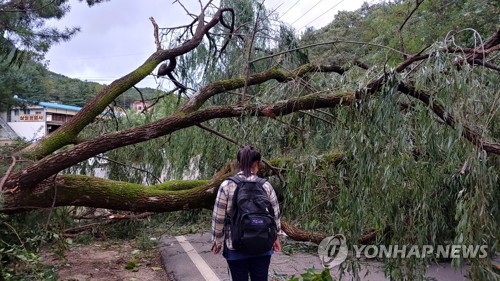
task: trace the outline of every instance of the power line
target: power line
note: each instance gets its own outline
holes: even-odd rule
[[[326,11],[311,21],[300,28],[299,30],[307,26],[330,11],[339,5],[346,0],[341,0],[338,2]]]
[[[78,76],[70,77],[64,74],[60,74],[60,75],[66,76],[72,79],[95,80],[116,80],[120,78],[119,76],[113,77],[92,76]],[[142,79],[151,79],[154,77],[148,76],[147,76]]]
[[[102,59],[112,58],[125,57],[129,57],[141,55],[146,54],[150,54],[153,52],[138,52],[134,53],[121,54],[113,55],[99,56],[83,57],[63,56],[58,56],[51,59],[64,59],[71,58],[71,60],[83,60]]]
[[[293,22],[290,24],[293,25],[295,23],[307,14],[318,5],[324,0],[320,0],[308,10]]]
[[[314,8],[323,1],[325,0],[319,0],[316,4],[303,14],[303,15],[298,18],[292,23],[290,24],[292,25],[303,17],[307,14]]]
[[[285,2],[283,2],[279,4],[270,9],[271,12],[273,13],[277,11],[277,9],[281,7],[284,3]]]
[[[296,5],[301,1],[299,0],[297,0],[294,4],[285,11],[279,18],[280,19],[287,13]]]

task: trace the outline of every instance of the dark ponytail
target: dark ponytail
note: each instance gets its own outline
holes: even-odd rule
[[[251,170],[252,164],[256,161],[260,162],[261,160],[261,156],[260,152],[253,147],[254,146],[244,145],[239,151],[237,155],[238,166],[245,176],[247,177],[251,176]]]

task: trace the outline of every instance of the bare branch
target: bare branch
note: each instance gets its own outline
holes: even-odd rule
[[[64,235],[71,235],[79,233],[85,231],[90,230],[95,227],[114,223],[119,222],[125,220],[134,220],[147,218],[155,214],[156,213],[150,212],[146,212],[141,214],[136,215],[132,214],[133,215],[114,215],[108,216],[107,215],[108,219],[102,222],[97,223],[93,223],[80,226],[67,229],[64,230]]]
[[[247,42],[248,46],[247,51],[247,63],[245,67],[245,83],[243,89],[243,93],[241,98],[241,102],[245,102],[245,96],[247,92],[248,85],[248,81],[250,74],[250,69],[251,65],[250,60],[251,56],[256,33],[257,33],[258,23],[259,22],[260,10],[258,10],[250,38],[249,42]]]
[[[158,35],[158,26],[154,18],[152,17],[149,18],[154,28],[154,37],[157,51],[160,50],[162,50],[160,42]]]
[[[285,122],[276,118],[276,114],[275,116],[273,113],[266,110],[263,111],[265,116],[270,118],[270,119],[274,120],[295,130],[300,133],[302,138],[303,138],[305,131],[306,130],[290,123]]]
[[[311,117],[322,121],[330,125],[335,126],[335,124],[334,123],[323,118],[319,116],[313,114],[306,111],[298,111],[301,113],[307,115]]]
[[[492,52],[500,50],[500,28],[493,36],[488,39],[485,43],[478,47],[473,49],[460,49],[450,48],[450,51],[469,53],[468,54],[465,59],[455,62],[455,64],[459,70],[464,61],[472,65],[474,65],[477,60],[481,61],[480,65],[496,70],[497,70],[497,66],[495,64],[489,63],[485,61],[486,56]],[[489,65],[487,67],[485,63]]]
[[[222,25],[228,29],[229,29],[229,33],[223,44],[220,49],[218,58],[220,58],[222,54],[225,50],[231,40],[233,35],[235,31],[234,27],[235,23],[235,17],[233,9],[227,12],[229,12],[231,17],[230,16],[231,21],[230,24],[227,24],[223,16],[224,14],[221,15],[220,21]]]
[[[241,145],[238,142],[227,136],[213,129],[208,127],[201,124],[197,124],[196,126],[213,134],[222,138],[227,141],[237,145]]]
[[[484,61],[480,59],[475,59],[471,62],[469,62],[471,65],[476,66],[482,66],[496,71],[500,72],[500,66],[497,65],[486,61]]]
[[[177,0],[176,0],[172,3],[177,3],[183,8],[187,15],[194,17],[196,17],[196,15],[195,15],[190,12],[189,11],[183,4],[181,1]]]
[[[258,58],[251,61],[250,62],[250,63],[254,63],[261,60],[267,59],[284,54],[308,48],[325,45],[330,45],[338,43],[349,43],[354,44],[367,45],[374,46],[391,50],[391,51],[404,55],[408,55],[400,51],[390,47],[378,44],[369,42],[363,42],[359,41],[345,40],[338,39],[336,40],[330,41],[311,44],[300,47],[295,48],[284,51],[270,55]]]
[[[172,91],[166,92],[165,94],[155,97],[150,100],[147,101],[151,101],[150,106],[147,108],[152,108],[154,106],[162,99],[168,96],[173,94],[176,91],[174,90]]]
[[[463,175],[467,173],[466,172],[469,170],[469,164],[467,160],[466,160],[462,166],[459,171],[459,174]]]
[[[47,231],[49,229],[51,217],[54,209],[57,197],[57,187],[56,183],[57,175],[56,173],[53,178],[53,186],[54,190],[52,204],[50,208],[50,211],[48,215],[46,224],[44,229]]]
[[[354,65],[355,65],[365,70],[367,70],[371,67],[369,65],[357,59],[356,59],[353,61]]]
[[[133,87],[137,92],[138,90],[141,100],[141,101],[144,106],[145,107],[141,110],[141,114],[142,113],[148,112],[146,111],[151,107],[148,107],[146,102],[144,98],[144,96],[141,90],[134,85]]]
[[[158,28],[161,30],[167,30],[167,34],[170,31],[178,29],[186,29],[186,31],[179,36],[182,37],[187,32],[187,28],[188,29],[194,25],[198,20],[198,19],[196,16],[191,23],[185,25],[172,27],[162,28]]]
[[[107,112],[111,112],[112,118],[113,122],[114,120],[115,125],[115,129],[118,130],[119,130],[119,126],[118,119],[115,112],[116,102],[117,101],[113,101],[113,106],[109,105],[108,108],[109,111]]]
[[[149,175],[154,178],[156,182],[160,183],[161,181],[160,179],[147,170],[129,165],[115,160],[111,159],[107,157],[99,156],[95,156],[96,158],[108,161],[122,166],[143,172]]]
[[[405,59],[405,61],[408,57],[408,55],[406,55],[407,51],[406,51],[402,34],[402,31],[405,25],[411,17],[416,11],[421,4],[422,4],[424,0],[416,0],[416,4],[414,8],[405,18],[398,30],[400,41],[400,49],[402,53],[403,51],[403,59]]]
[[[330,113],[323,110],[315,109],[315,111],[316,111],[323,114],[335,119],[337,118],[337,117]]]

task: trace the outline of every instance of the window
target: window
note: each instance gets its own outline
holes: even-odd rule
[[[17,116],[19,115],[19,110],[17,109],[14,110],[14,115]]]

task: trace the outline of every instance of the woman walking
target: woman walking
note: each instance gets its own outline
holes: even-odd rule
[[[261,154],[254,147],[247,145],[241,148],[237,155],[238,166],[240,170],[236,176],[224,181],[219,189],[214,207],[212,223],[212,230],[214,243],[212,249],[213,253],[218,254],[223,248],[223,255],[227,261],[233,281],[248,281],[249,275],[251,281],[268,281],[268,273],[272,252],[281,250],[281,245],[277,234],[281,233],[280,224],[280,212],[276,194],[270,183],[256,176],[261,158]],[[235,215],[239,206],[232,206],[246,204],[240,198],[250,198],[260,192],[265,193],[265,202],[269,203],[270,208],[265,208],[272,218],[272,228],[274,235],[269,236],[271,240],[268,247],[262,246],[262,242],[266,237],[254,240],[254,236],[262,235],[265,231],[252,233],[249,238],[244,238],[243,230],[245,226],[236,225],[246,223],[266,226],[267,221],[265,216],[261,217],[249,215],[237,222],[235,216],[240,218],[242,213]],[[252,184],[258,188],[249,191],[255,194],[244,194],[248,190],[243,188],[241,182]],[[264,206],[260,199],[251,199],[250,206]],[[265,250],[256,252],[254,251],[261,248]],[[256,227],[249,226],[250,231]],[[238,245],[233,245],[234,241]]]

